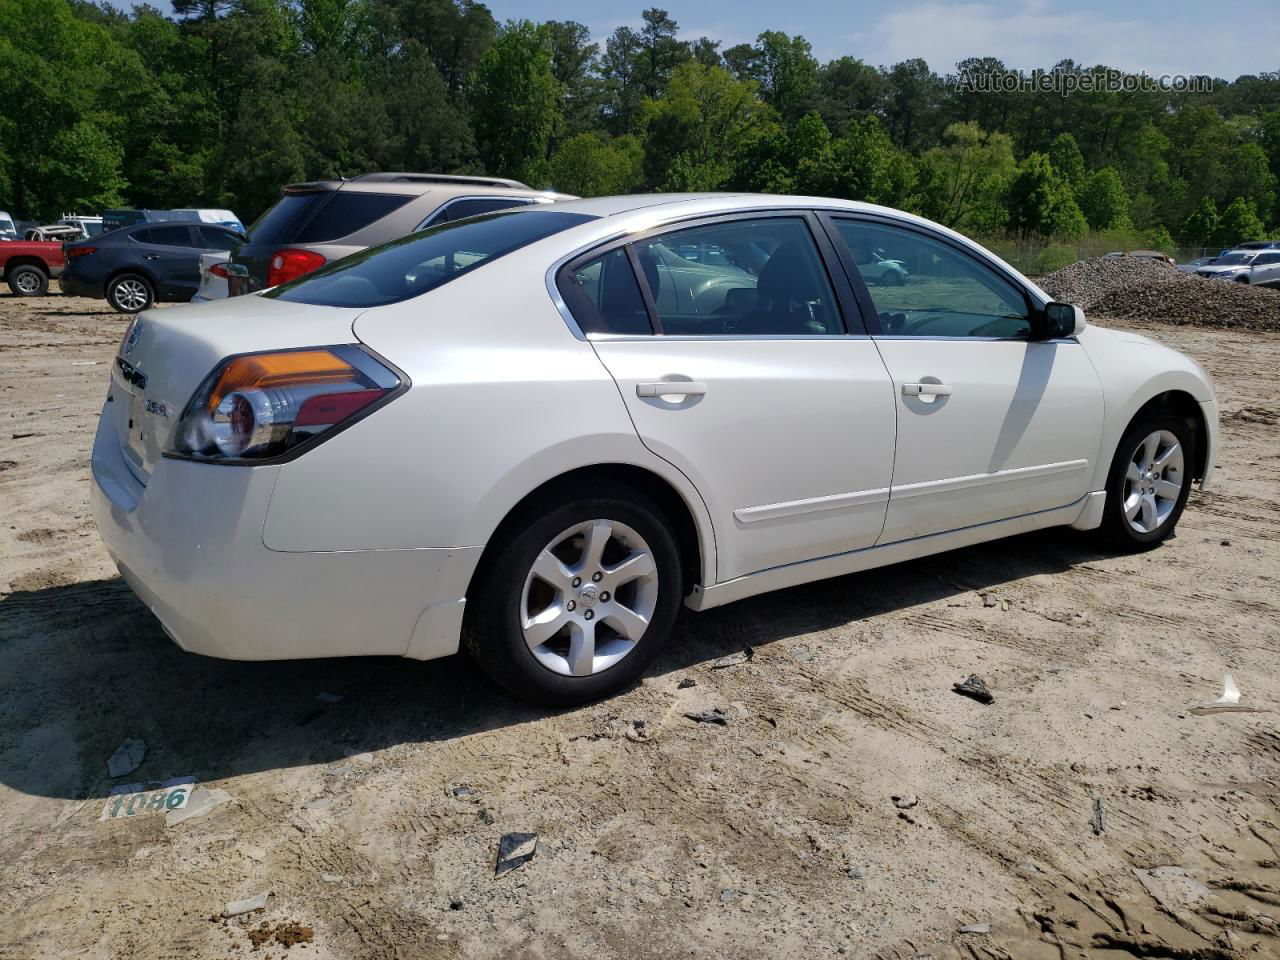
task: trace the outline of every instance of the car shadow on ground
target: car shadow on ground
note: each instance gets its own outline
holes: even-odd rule
[[[191,774],[204,782],[267,770],[339,761],[351,754],[407,743],[437,742],[536,720],[555,712],[517,703],[495,688],[464,655],[425,663],[395,658],[377,657],[255,663],[224,661],[184,653],[168,640],[155,619],[119,578],[14,593],[0,599],[0,710],[0,785],[29,795],[73,799],[104,797],[112,786],[104,761],[125,738],[140,737],[149,747],[143,766],[126,781],[146,781]],[[744,648],[839,626],[1102,558],[1094,539],[1066,530],[1051,530],[772,593],[699,614],[684,611],[666,650],[646,673],[651,678],[676,673]],[[336,704],[316,699],[322,693],[342,696]]]

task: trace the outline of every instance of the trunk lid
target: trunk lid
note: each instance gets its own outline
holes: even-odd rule
[[[361,309],[323,307],[251,296],[196,305],[153,310],[140,314],[113,361],[110,408],[121,451],[130,471],[145,486],[193,392],[223,359],[236,354],[357,342],[351,328]]]

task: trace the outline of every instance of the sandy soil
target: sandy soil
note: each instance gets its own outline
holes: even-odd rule
[[[1154,326],[1145,331],[1198,357],[1215,376],[1225,416],[1217,489],[1194,494],[1176,539],[1149,555],[1112,557],[1071,531],[1050,532],[791,590],[680,620],[671,648],[634,690],[590,708],[551,713],[510,703],[461,658],[425,664],[391,659],[264,664],[228,663],[182,654],[116,576],[88,517],[89,449],[111,357],[125,325],[98,302],[58,297],[24,301],[2,297],[0,314],[0,957],[624,958],[723,957],[1038,958],[1124,956],[1215,959],[1280,956],[1280,746],[1275,713],[1190,715],[1186,707],[1214,697],[1231,669],[1251,704],[1280,706],[1280,337]],[[146,741],[146,758],[130,782],[190,775],[233,798],[207,815],[169,827],[161,814],[101,822],[109,755],[129,736]],[[539,834],[535,858],[495,880],[498,837],[513,830]],[[953,694],[950,684],[979,672],[996,695],[990,707]],[[220,920],[224,903],[270,890],[266,911]],[[716,706],[729,713],[727,726],[693,724],[683,714]],[[712,662],[751,645],[752,661],[720,670]],[[1103,833],[1090,829],[1096,799],[1102,801]]]

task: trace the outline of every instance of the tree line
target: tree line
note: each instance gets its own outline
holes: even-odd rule
[[[581,195],[694,190],[787,192],[865,200],[908,209],[975,235],[1074,241],[1091,232],[1140,237],[1154,246],[1216,245],[1280,234],[1280,72],[1214,81],[1208,91],[1078,90],[1069,96],[1009,84],[981,93],[963,78],[1014,73],[994,57],[965,60],[943,75],[919,59],[879,67],[848,56],[820,64],[806,39],[771,30],[730,48],[709,37],[686,41],[666,11],[651,8],[598,44],[579,22],[499,22],[476,0],[173,0],[171,16],[144,4],[128,12],[85,0],[5,0],[0,5],[0,206],[35,220],[114,207],[231,207],[247,221],[275,201],[283,183],[385,170],[486,173]],[[1063,60],[1048,71],[1098,75],[1107,69]]]

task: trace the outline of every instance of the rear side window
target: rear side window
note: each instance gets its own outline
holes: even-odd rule
[[[201,246],[205,249],[228,251],[235,250],[243,241],[240,237],[229,231],[203,226],[196,228],[201,238]]]
[[[642,335],[653,332],[644,300],[625,248],[619,248],[560,274],[559,287],[571,311],[584,333],[604,333]]]
[[[184,246],[189,247],[193,245],[188,228],[184,226],[164,226],[149,228],[135,232],[132,237],[139,242],[153,245],[170,246]]]
[[[502,212],[432,227],[346,257],[303,277],[260,294],[269,298],[320,305],[367,308],[402,301],[422,294],[506,254],[557,233],[596,218],[589,215],[538,210]]]
[[[349,235],[388,215],[411,200],[411,196],[379,194],[340,191],[330,194],[330,199],[312,215],[289,242],[304,243],[314,243],[330,241]]]
[[[528,204],[528,200],[503,197],[494,197],[490,198],[468,198],[451,203],[427,221],[432,225],[445,222],[452,222],[470,217]]]

